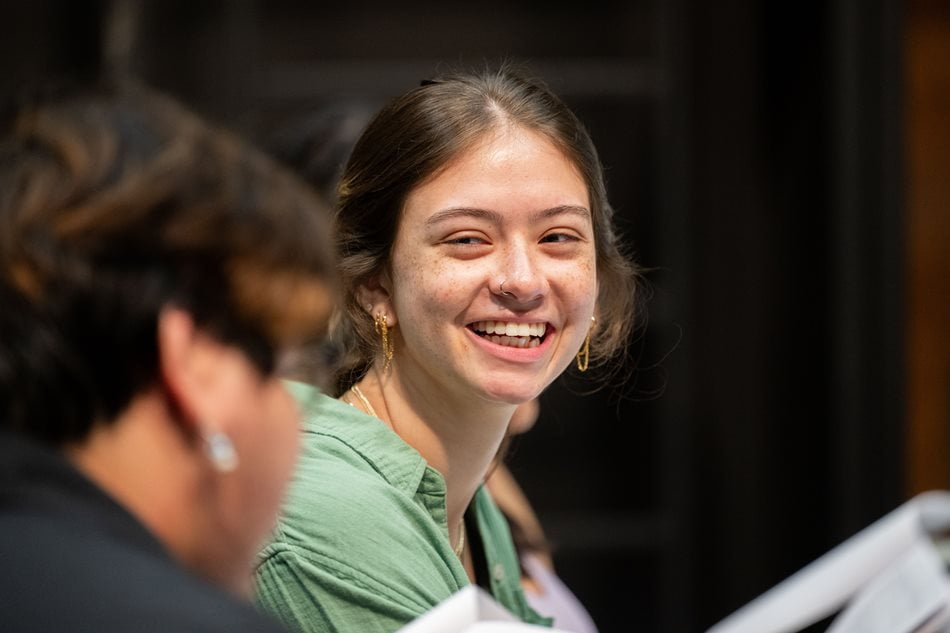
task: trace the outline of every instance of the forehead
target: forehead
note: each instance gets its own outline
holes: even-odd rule
[[[460,207],[489,209],[498,213],[535,212],[550,208],[571,206],[590,209],[588,189],[579,169],[547,136],[516,126],[506,126],[488,133],[462,152],[435,174],[410,191],[404,207],[404,219],[434,213],[447,208]]]

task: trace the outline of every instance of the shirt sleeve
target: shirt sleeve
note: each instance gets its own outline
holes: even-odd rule
[[[257,572],[257,600],[262,609],[272,614],[293,630],[302,633],[318,633],[339,632],[392,633],[434,606],[420,603],[399,590],[337,560],[327,559],[318,561],[294,551],[285,549],[274,552],[260,562]]]

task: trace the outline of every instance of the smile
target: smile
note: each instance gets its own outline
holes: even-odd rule
[[[538,347],[541,343],[547,328],[546,323],[519,323],[500,321],[478,321],[469,326],[477,335],[497,345],[522,348],[529,348]]]

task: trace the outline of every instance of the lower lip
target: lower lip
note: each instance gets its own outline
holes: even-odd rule
[[[468,334],[476,343],[480,347],[490,354],[498,358],[508,361],[527,364],[535,362],[541,359],[545,354],[552,341],[554,332],[549,331],[537,347],[522,348],[518,347],[501,345],[493,343],[489,340],[480,336],[470,329],[465,327]]]

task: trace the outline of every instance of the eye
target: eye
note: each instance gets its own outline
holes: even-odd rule
[[[440,243],[441,247],[445,249],[446,255],[453,258],[464,260],[472,260],[483,256],[491,252],[492,248],[492,244],[488,236],[480,232],[457,232],[442,239]]]
[[[465,236],[454,237],[447,240],[445,243],[457,245],[478,245],[488,243],[483,238],[472,235],[463,235]]]
[[[571,233],[559,232],[553,232],[543,236],[540,241],[542,243],[553,243],[574,242],[579,240],[579,237]]]

